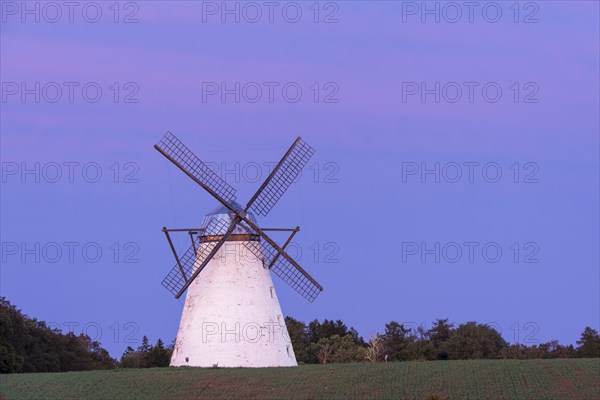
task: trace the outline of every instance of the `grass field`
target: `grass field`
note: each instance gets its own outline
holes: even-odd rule
[[[440,398],[481,400],[485,399],[526,400],[549,399],[565,400],[572,399],[600,399],[600,359],[556,359],[552,360],[491,360],[348,364],[308,365],[292,368],[245,369],[211,369],[169,368],[136,370],[126,369],[103,371],[1,375],[0,380],[0,392],[6,400],[29,399],[187,399],[234,399],[238,398],[257,399],[425,399],[432,394],[438,394]]]

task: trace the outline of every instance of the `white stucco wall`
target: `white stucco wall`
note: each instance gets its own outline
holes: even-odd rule
[[[260,261],[239,242],[227,242],[188,288],[175,346],[171,362],[171,366],[224,367],[268,367],[297,366],[296,360],[270,274]]]

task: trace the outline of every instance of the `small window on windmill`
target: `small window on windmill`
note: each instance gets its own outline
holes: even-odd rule
[[[278,322],[281,324],[282,317],[283,316],[279,315],[276,317],[278,318]]]
[[[274,288],[272,287],[270,287],[270,292],[271,298],[274,298]]]
[[[189,363],[189,358],[187,357],[185,357],[186,364],[188,361]]]
[[[288,345],[286,346],[287,354],[290,358],[291,357],[290,346]]]

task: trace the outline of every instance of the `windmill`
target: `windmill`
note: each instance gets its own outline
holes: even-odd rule
[[[153,147],[220,202],[220,206],[206,215],[199,228],[163,229],[177,263],[162,281],[162,285],[178,298],[187,293],[171,362],[171,366],[230,367],[252,367],[297,366],[296,360],[270,274],[271,271],[311,303],[323,289],[285,250],[299,228],[259,228],[254,214],[266,216],[296,178],[315,151],[299,136],[244,208],[236,200],[236,190],[209,168],[172,134],[168,133]],[[180,255],[176,251],[169,232],[187,232],[191,241],[189,248]],[[280,246],[268,235],[267,231],[291,232],[284,244]]]

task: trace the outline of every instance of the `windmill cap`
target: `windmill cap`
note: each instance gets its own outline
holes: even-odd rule
[[[225,206],[219,206],[206,214],[200,227],[207,230],[202,235],[221,235],[225,234],[231,218],[230,217],[233,213],[230,209]],[[248,226],[244,222],[240,222],[234,229],[233,234],[248,234],[248,230],[243,228]],[[245,207],[234,201],[230,203],[236,210],[243,211]],[[252,223],[257,223],[256,217],[249,211],[246,216]],[[218,219],[223,221],[223,223],[216,224],[212,224],[209,230],[209,226],[214,219]],[[213,227],[218,226],[218,229]]]
[[[232,212],[226,206],[222,205],[215,208],[206,215],[223,214],[229,214]],[[244,207],[235,201],[232,201],[230,204],[238,211],[243,211]]]

